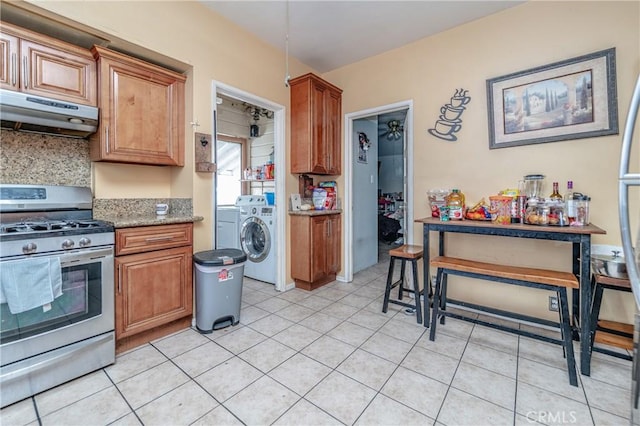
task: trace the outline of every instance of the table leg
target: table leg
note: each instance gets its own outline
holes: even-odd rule
[[[581,237],[580,250],[580,277],[579,281],[580,285],[580,329],[581,339],[580,344],[581,354],[580,358],[581,368],[582,375],[590,376],[591,342],[592,337],[590,308],[592,297],[592,291],[590,283],[590,259],[591,239],[589,235]]]
[[[579,342],[580,338],[580,298],[581,300],[580,289],[577,289],[572,289],[572,308],[571,312],[572,318],[572,327],[573,339]],[[580,261],[581,257],[581,244],[575,241],[572,245],[572,273],[579,279],[581,272],[581,265]]]
[[[430,319],[428,314],[429,312],[429,305],[430,301],[429,296],[429,289],[431,288],[430,277],[430,268],[429,263],[430,259],[429,250],[429,228],[428,224],[423,224],[423,273],[424,281],[423,298],[424,302],[423,313],[428,313],[423,316],[423,325],[428,328]]]

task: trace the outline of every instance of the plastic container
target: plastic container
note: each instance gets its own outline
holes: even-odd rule
[[[492,222],[505,225],[511,223],[511,210],[513,197],[509,196],[489,196],[490,204],[490,209]]]
[[[264,192],[264,195],[266,199],[267,203],[267,204],[272,206],[275,205],[275,194],[272,192]]]
[[[464,211],[465,201],[464,194],[457,189],[452,189],[452,191],[446,198],[446,204],[449,209],[449,214],[450,220],[462,220],[464,215]]]
[[[247,258],[243,250],[233,249],[220,249],[194,253],[193,258],[195,269],[196,313],[196,327],[200,333],[207,334],[230,325],[237,325],[240,320],[240,315],[244,266]]]

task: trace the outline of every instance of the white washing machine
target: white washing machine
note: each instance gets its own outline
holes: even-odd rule
[[[226,248],[240,249],[240,232],[241,226],[240,211],[240,207],[232,206],[219,206],[217,209],[217,228],[216,239],[217,243],[216,247],[219,249]]]
[[[241,248],[247,256],[247,261],[245,262],[244,275],[251,278],[273,284],[276,282],[276,252],[275,248],[276,240],[276,210],[274,206],[256,205],[251,205],[240,208],[241,227],[240,236],[240,240]]]

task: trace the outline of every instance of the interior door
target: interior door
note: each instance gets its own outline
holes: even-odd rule
[[[353,124],[354,133],[352,137],[353,143],[351,148],[353,153],[353,178],[352,182],[353,192],[353,272],[355,273],[375,264],[378,262],[377,210],[378,166],[378,139],[377,132],[378,120],[374,115],[373,117],[355,120]],[[366,151],[362,153],[359,143],[359,132],[365,133],[371,144]]]

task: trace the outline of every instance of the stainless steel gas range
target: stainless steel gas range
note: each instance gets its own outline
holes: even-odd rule
[[[0,403],[2,407],[113,363],[115,359],[114,306],[114,230],[110,223],[92,219],[92,196],[90,188],[81,187],[29,185],[0,185]]]

